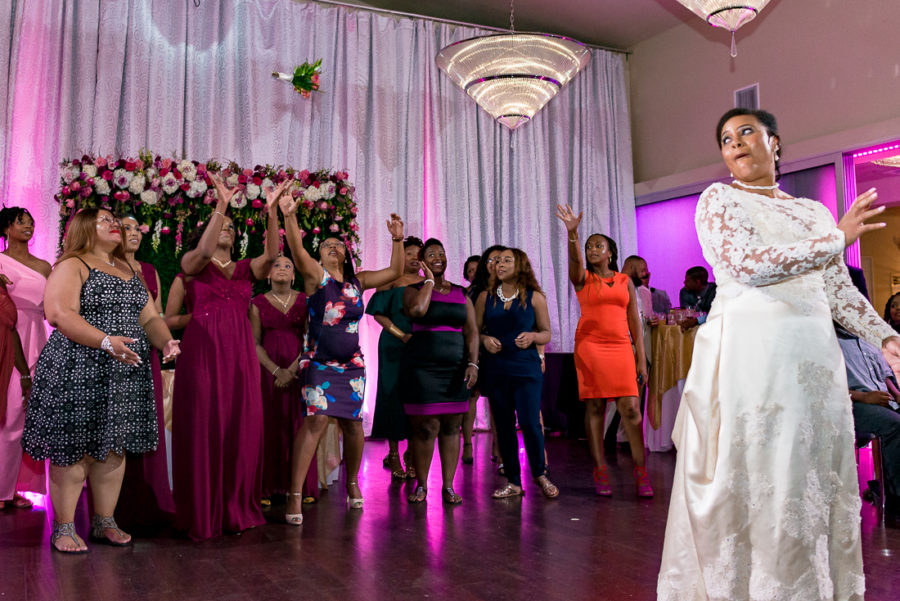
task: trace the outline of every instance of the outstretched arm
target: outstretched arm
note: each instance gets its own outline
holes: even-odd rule
[[[278,201],[285,189],[294,180],[287,178],[275,188],[269,188],[265,190],[267,206],[267,227],[265,243],[263,254],[251,260],[250,266],[253,277],[261,281],[267,277],[274,261],[278,254],[279,244]]]
[[[356,275],[363,289],[376,288],[388,284],[402,275],[404,258],[403,245],[404,227],[403,222],[398,215],[392,213],[386,227],[392,236],[392,251],[390,267],[376,271],[361,271]]]
[[[306,250],[302,241],[302,235],[296,217],[296,212],[301,199],[293,200],[289,195],[284,195],[279,198],[279,205],[284,216],[286,238],[294,259],[295,264],[303,279],[305,292],[308,296],[314,294],[324,275],[324,269]]]
[[[566,227],[567,233],[568,265],[569,278],[577,293],[583,288],[585,280],[585,269],[581,253],[580,242],[577,229],[583,217],[583,211],[576,216],[570,206],[567,203],[565,206],[561,205],[557,205],[557,217],[561,219]]]
[[[209,176],[216,189],[217,201],[216,207],[208,222],[196,248],[187,252],[181,260],[182,271],[186,275],[194,275],[200,272],[211,259],[215,251],[219,235],[224,224],[225,214],[236,189],[227,187],[219,175],[211,172]]]

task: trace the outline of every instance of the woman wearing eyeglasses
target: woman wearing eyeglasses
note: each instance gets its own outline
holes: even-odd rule
[[[93,504],[91,539],[95,542],[119,546],[131,545],[131,536],[119,529],[113,517],[125,469],[124,452],[142,453],[156,449],[159,437],[149,354],[151,344],[161,349],[168,360],[179,354],[178,342],[173,340],[142,282],[126,261],[120,223],[104,209],[84,209],[70,221],[63,252],[48,280],[44,298],[45,315],[55,329],[37,362],[22,441],[23,449],[37,460],[50,459],[50,496],[55,514],[50,544],[59,553],[84,553],[88,549],[74,529],[74,512],[86,478],[90,481]]]
[[[195,248],[185,254],[181,262],[183,273],[190,278],[192,313],[183,335],[183,356],[176,370],[173,397],[173,475],[177,527],[196,540],[214,537],[226,532],[238,532],[264,523],[261,505],[263,442],[263,416],[260,369],[256,354],[256,346],[248,316],[252,294],[252,280],[265,280],[278,253],[278,223],[276,199],[287,185],[288,179],[275,189],[266,190],[268,222],[264,253],[256,258],[232,261],[232,249],[236,235],[233,221],[225,214],[236,191],[228,188],[215,173],[209,176],[216,190],[217,203]]]
[[[299,203],[286,196],[281,199],[287,241],[303,279],[309,314],[308,332],[305,351],[304,383],[301,393],[306,405],[306,416],[295,438],[293,452],[292,488],[288,495],[285,519],[289,525],[300,526],[303,520],[301,510],[302,490],[312,458],[331,417],[336,418],[343,433],[347,500],[348,509],[363,509],[363,499],[358,480],[364,442],[361,412],[365,388],[365,362],[359,346],[359,323],[365,311],[361,293],[366,289],[387,285],[402,275],[404,261],[403,238],[403,221],[394,213],[386,225],[393,241],[390,267],[375,271],[354,272],[352,255],[343,241],[335,237],[325,238],[318,247],[319,260],[314,259],[303,246],[301,233],[295,215]]]

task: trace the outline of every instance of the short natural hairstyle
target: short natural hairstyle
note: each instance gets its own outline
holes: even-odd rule
[[[479,255],[473,255],[468,257],[463,264],[463,279],[469,281],[466,273],[469,264],[474,262],[476,264],[480,262],[481,256]],[[477,264],[476,269],[477,271]]]
[[[69,223],[63,242],[63,252],[56,262],[58,264],[70,258],[82,255],[93,250],[97,242],[97,221],[101,212],[106,213],[115,218],[110,210],[99,208],[88,208],[78,211]],[[119,243],[115,248],[112,253],[115,258],[125,261],[126,255],[124,241],[124,236],[122,236]]]
[[[900,292],[898,292],[889,297],[885,306],[884,313],[884,321],[893,326],[895,325],[891,318],[890,311],[892,302],[897,298],[900,297]]]
[[[415,236],[410,235],[406,238],[403,244],[405,250],[411,247],[416,247],[421,248],[423,247],[423,243],[421,239]]]
[[[23,215],[28,215],[34,223],[33,217],[27,209],[23,207],[5,207],[0,210],[0,237],[6,237],[8,228],[20,217]]]
[[[702,266],[695,266],[688,269],[685,276],[687,278],[702,282],[704,284],[708,283],[709,274],[707,269]]]

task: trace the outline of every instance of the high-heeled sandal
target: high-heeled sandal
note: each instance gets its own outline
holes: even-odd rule
[[[403,454],[403,462],[406,468],[406,479],[416,479],[416,471],[410,460],[410,452],[408,448]]]
[[[606,465],[601,467],[595,467],[593,471],[593,478],[595,491],[598,496],[613,496]]]
[[[78,548],[78,544],[77,534],[74,526],[74,522],[59,523],[54,520],[50,540],[52,549],[60,553],[67,554],[84,554],[88,552],[88,548],[82,542],[81,545],[85,548]],[[59,548],[54,543],[62,537],[70,537],[76,545],[76,548],[70,549]]]
[[[654,492],[651,486],[649,478],[645,468],[640,466],[635,466],[633,470],[633,474],[636,480],[637,496],[644,498],[651,498],[654,496]]]
[[[93,515],[91,522],[91,528],[89,537],[92,542],[118,547],[126,547],[133,545],[133,540],[129,535],[119,528],[113,516],[108,516],[104,517],[97,515]],[[120,542],[109,539],[105,534],[106,529],[116,530],[123,537],[127,536],[129,540]]]
[[[400,460],[400,456],[399,452],[390,452],[384,461],[386,462],[385,467],[391,470],[391,475],[392,479],[398,479],[402,480],[407,478],[407,472],[403,468],[403,466]],[[391,468],[391,460],[395,460],[401,466],[398,468]]]
[[[363,509],[364,504],[364,500],[362,497],[356,498],[350,496],[349,491],[349,487],[354,485],[358,488],[359,486],[357,482],[347,482],[347,493],[348,491],[347,500],[347,507],[350,509]]]
[[[293,526],[301,526],[303,522],[303,516],[302,511],[301,513],[293,514],[286,513],[285,516],[286,523]],[[302,492],[289,492],[285,494],[288,497],[296,496],[297,497],[302,497],[303,496]]]

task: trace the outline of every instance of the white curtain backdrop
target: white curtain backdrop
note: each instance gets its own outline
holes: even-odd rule
[[[141,148],[197,159],[233,159],[242,164],[283,164],[301,168],[346,168],[357,187],[364,269],[387,265],[391,246],[384,222],[391,211],[404,217],[409,234],[442,238],[450,261],[449,278],[460,283],[463,260],[499,242],[526,250],[547,296],[554,330],[550,350],[571,350],[579,311],[567,277],[565,230],[553,214],[559,201],[585,212],[582,233],[603,232],[617,240],[622,258],[636,249],[630,131],[626,89],[627,68],[625,56],[593,49],[590,65],[530,123],[512,134],[494,121],[439,71],[433,58],[444,45],[483,33],[477,29],[290,0],[173,2],[165,0],[12,0],[0,16],[0,97],[3,102],[0,138],[0,197],[5,205],[27,206],[37,219],[39,236],[34,253],[51,260],[56,252],[58,161],[86,153],[136,154]],[[269,73],[322,57],[322,91],[307,101]],[[373,321],[361,330],[368,363],[375,368],[377,328]]]

